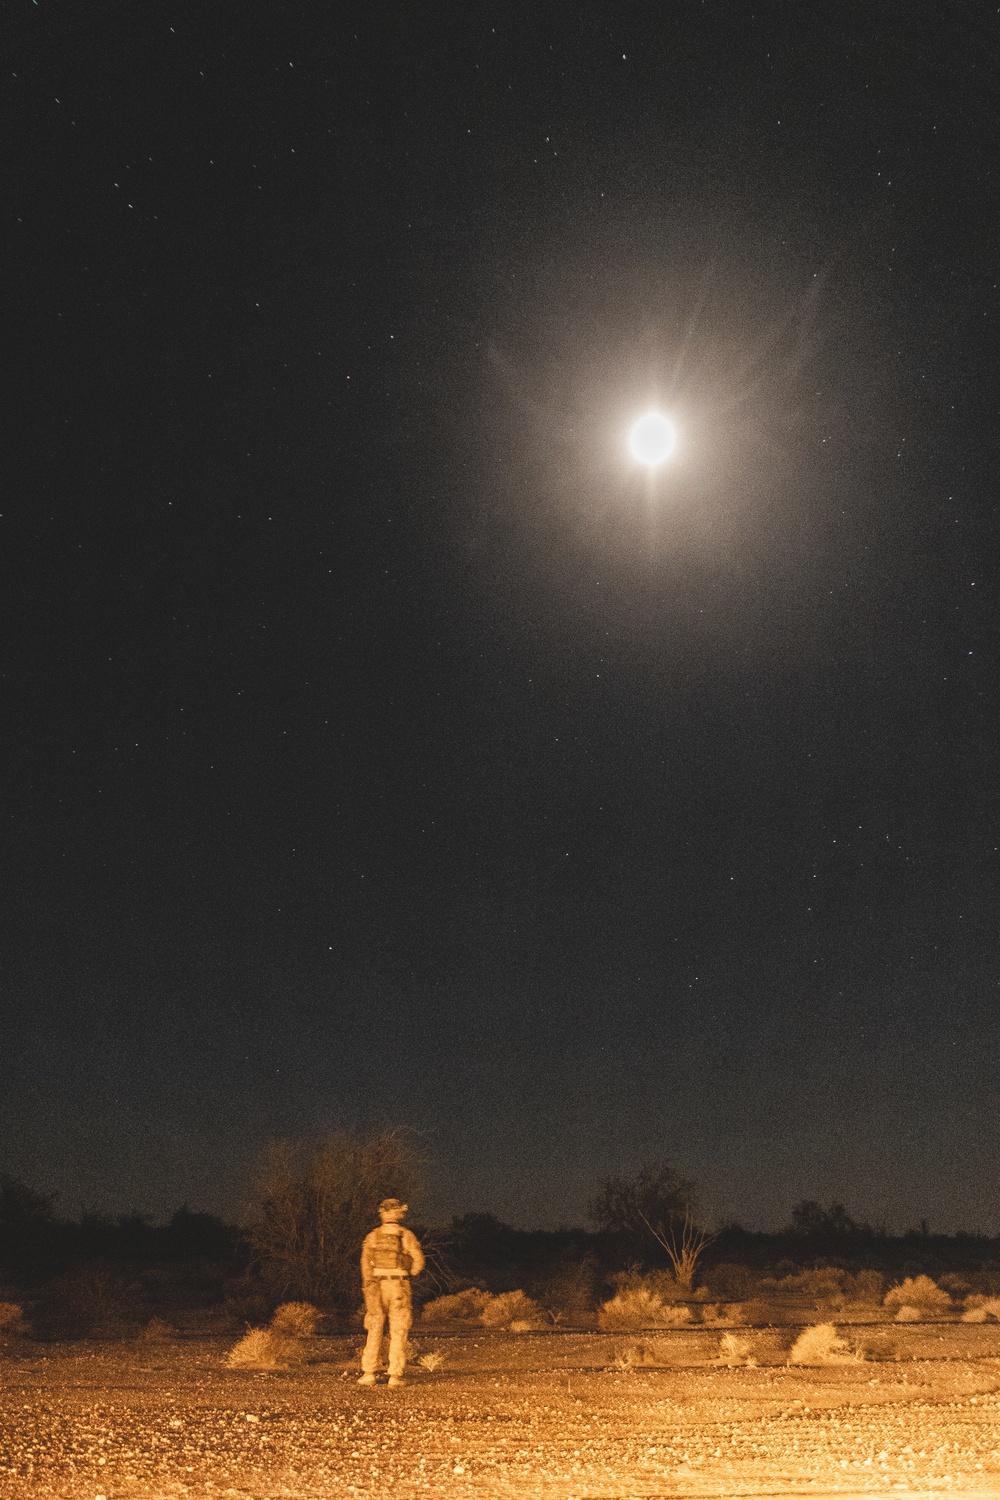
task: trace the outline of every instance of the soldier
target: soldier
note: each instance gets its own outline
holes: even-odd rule
[[[381,1226],[366,1235],[361,1252],[361,1270],[365,1304],[366,1345],[362,1355],[362,1373],[358,1384],[374,1385],[379,1364],[386,1314],[389,1324],[388,1384],[393,1387],[403,1385],[408,1333],[412,1322],[410,1277],[423,1271],[425,1260],[416,1236],[401,1223],[408,1206],[395,1198],[386,1198],[379,1206]]]

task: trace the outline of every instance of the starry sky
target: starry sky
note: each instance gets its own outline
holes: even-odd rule
[[[479,1209],[528,1227],[579,1221],[601,1176],[660,1159],[697,1180],[709,1218],[777,1228],[799,1198],[840,1199],[857,1219],[997,1233],[998,734],[997,16],[978,4],[611,4],[330,6],[313,0],[15,0],[6,24],[3,330],[9,383],[0,529],[0,816],[4,854],[0,1166],[59,1196],[62,1212],[243,1211],[248,1168],[267,1139],[339,1129],[409,1128],[429,1162],[423,1218]],[[677,455],[652,477],[628,458],[627,425],[652,405],[673,415]]]

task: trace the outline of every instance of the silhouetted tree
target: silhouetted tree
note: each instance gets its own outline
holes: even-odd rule
[[[843,1204],[834,1203],[825,1209],[815,1200],[802,1200],[793,1206],[791,1213],[791,1227],[795,1233],[817,1237],[832,1237],[853,1235],[868,1229],[855,1221],[846,1211]]]
[[[211,1213],[194,1211],[183,1205],[172,1216],[162,1235],[167,1254],[172,1258],[180,1259],[199,1258],[210,1261],[224,1262],[232,1259],[236,1253],[239,1237],[236,1229]]]
[[[679,1227],[694,1211],[696,1204],[696,1188],[693,1182],[679,1176],[668,1164],[652,1164],[642,1166],[630,1176],[620,1175],[607,1178],[589,1204],[588,1216],[598,1230],[625,1235],[642,1240],[648,1233],[651,1224],[664,1228]]]
[[[268,1148],[257,1174],[258,1206],[247,1231],[256,1266],[271,1291],[279,1298],[303,1299],[346,1311],[360,1300],[359,1259],[363,1236],[378,1222],[377,1205],[386,1195],[409,1199],[419,1187],[420,1169],[416,1153],[400,1131],[385,1131],[367,1139],[344,1133],[317,1139],[276,1142]]]
[[[5,1173],[0,1173],[0,1264],[10,1275],[33,1270],[51,1251],[56,1235],[54,1212],[55,1195],[43,1195],[19,1179]]]
[[[695,1221],[696,1189],[692,1181],[682,1178],[667,1164],[641,1166],[631,1177],[618,1176],[607,1179],[589,1206],[589,1216],[598,1229],[622,1235],[640,1243],[644,1236],[651,1236],[665,1252],[679,1285],[686,1290],[691,1290],[698,1261],[714,1236]]]

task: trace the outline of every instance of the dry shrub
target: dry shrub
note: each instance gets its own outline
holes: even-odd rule
[[[728,1310],[728,1319],[734,1323],[741,1323],[753,1326],[794,1326],[802,1321],[801,1308],[772,1302],[762,1299],[754,1299],[745,1303],[732,1305]]]
[[[417,1362],[421,1367],[430,1372],[435,1371],[443,1366],[445,1362],[445,1355],[440,1350],[432,1350],[423,1354],[419,1357]]]
[[[275,1298],[249,1273],[245,1273],[224,1283],[224,1300],[221,1312],[230,1325],[226,1331],[262,1324],[268,1320],[275,1305]]]
[[[852,1352],[833,1324],[824,1323],[811,1326],[803,1330],[789,1351],[788,1363],[798,1365],[824,1365],[848,1362],[858,1357]]]
[[[598,1311],[598,1325],[603,1330],[620,1330],[653,1327],[681,1327],[693,1322],[691,1310],[687,1305],[667,1303],[657,1291],[647,1286],[633,1286],[618,1290],[614,1297],[604,1303]]]
[[[867,1330],[854,1334],[849,1343],[858,1360],[881,1361],[896,1359],[899,1354],[899,1346],[891,1334],[883,1330]]]
[[[761,1292],[772,1291],[780,1296],[788,1294],[808,1299],[821,1308],[839,1312],[848,1305],[877,1306],[881,1304],[884,1287],[884,1279],[880,1272],[865,1270],[853,1274],[838,1267],[827,1266],[810,1268],[761,1285]]]
[[[526,1331],[544,1326],[544,1315],[541,1306],[520,1289],[492,1297],[480,1314],[480,1321],[486,1328],[511,1328],[514,1323],[521,1325],[516,1331]]]
[[[613,1367],[624,1372],[628,1372],[642,1365],[648,1365],[653,1362],[648,1356],[646,1346],[642,1344],[634,1344],[616,1351],[613,1360]]]
[[[880,1272],[873,1270],[863,1270],[851,1275],[845,1275],[844,1292],[846,1302],[869,1306],[881,1306],[884,1289],[884,1277]]]
[[[421,1319],[425,1322],[479,1322],[482,1314],[492,1300],[491,1294],[479,1288],[473,1287],[457,1293],[436,1298],[426,1303],[421,1311]]]
[[[272,1318],[269,1327],[274,1333],[297,1339],[311,1338],[315,1333],[321,1317],[319,1310],[309,1302],[289,1302],[279,1305]]]
[[[600,1269],[596,1257],[588,1256],[578,1259],[567,1254],[551,1268],[549,1272],[531,1285],[531,1292],[547,1311],[553,1323],[557,1324],[567,1319],[588,1319],[595,1306],[600,1280]]]
[[[979,1323],[989,1321],[1000,1321],[1000,1297],[986,1297],[980,1294],[973,1294],[966,1299],[965,1308],[961,1316],[962,1322]]]
[[[420,1165],[413,1146],[401,1131],[386,1130],[367,1138],[339,1132],[325,1137],[272,1143],[258,1169],[256,1187],[257,1206],[247,1230],[256,1269],[266,1289],[276,1298],[297,1298],[347,1312],[356,1297],[359,1247],[364,1237],[378,1221],[378,1203],[389,1194],[412,1201],[420,1180]]]
[[[754,1296],[762,1279],[760,1271],[738,1264],[725,1262],[721,1262],[706,1269],[702,1280],[711,1297],[719,1301],[732,1302],[744,1301]]]
[[[951,1310],[952,1304],[948,1293],[925,1274],[912,1278],[908,1277],[901,1283],[890,1288],[883,1299],[883,1306],[889,1309],[898,1308],[897,1321],[918,1321],[924,1318],[940,1315]]]
[[[286,1368],[291,1364],[301,1362],[301,1350],[298,1340],[275,1332],[270,1329],[250,1329],[228,1354],[225,1362],[230,1368],[239,1369],[273,1370]]]
[[[663,1310],[657,1326],[666,1327],[685,1327],[695,1322],[695,1315],[690,1307],[682,1304],[667,1305]]]
[[[27,1326],[23,1316],[23,1309],[20,1304],[9,1301],[0,1301],[0,1338],[18,1335],[27,1332]]]
[[[44,1337],[92,1337],[104,1339],[120,1339],[136,1336],[145,1320],[141,1282],[120,1268],[101,1262],[93,1262],[56,1279],[45,1287],[35,1320]]]
[[[714,1303],[705,1303],[698,1309],[702,1323],[709,1326],[713,1326],[728,1321],[725,1309]]]
[[[839,1300],[844,1295],[847,1273],[836,1267],[814,1267],[763,1283],[760,1290],[773,1291],[782,1294],[797,1295],[819,1301]]]
[[[653,1293],[661,1304],[689,1301],[689,1294],[670,1271],[664,1269],[644,1271],[634,1266],[629,1269],[611,1274],[607,1279],[616,1292],[643,1290]]]
[[[667,1340],[648,1340],[638,1341],[617,1351],[614,1360],[614,1367],[623,1370],[629,1370],[640,1367],[665,1367],[670,1365],[674,1351]]]
[[[968,1291],[990,1297],[1000,1297],[1000,1266],[994,1269],[980,1269],[976,1271],[968,1271],[965,1278],[968,1283]],[[939,1284],[948,1287],[948,1277],[940,1277]]]
[[[728,1332],[723,1335],[719,1345],[718,1362],[731,1367],[737,1365],[751,1365],[755,1363],[752,1358],[754,1342],[752,1338]]]
[[[152,1317],[138,1334],[138,1340],[143,1343],[160,1344],[172,1341],[176,1335],[173,1327],[163,1319],[158,1317]]]

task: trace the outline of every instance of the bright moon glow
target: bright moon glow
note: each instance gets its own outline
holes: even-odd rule
[[[635,422],[629,433],[629,447],[634,459],[649,467],[657,467],[669,457],[676,445],[676,434],[673,424],[658,411],[650,411]]]

